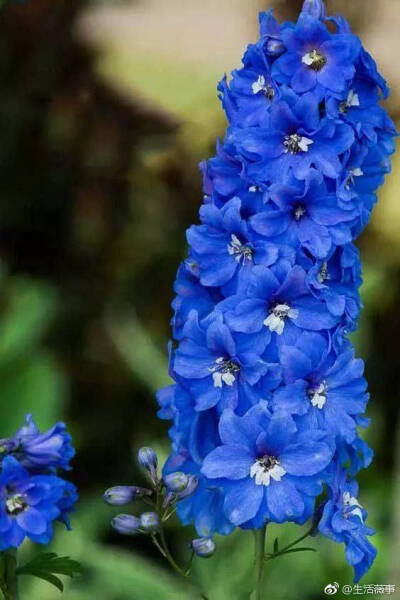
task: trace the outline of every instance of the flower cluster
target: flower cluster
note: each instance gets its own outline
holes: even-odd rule
[[[68,514],[72,511],[77,498],[77,491],[73,484],[57,475],[59,469],[70,469],[69,463],[74,454],[70,436],[63,423],[58,423],[44,434],[38,429],[31,416],[27,415],[25,424],[10,438],[0,440],[0,551],[19,547],[27,537],[37,543],[48,544],[53,536],[53,522],[58,519],[70,530]]]
[[[229,122],[225,139],[218,145],[216,156],[201,165],[204,178],[204,201],[200,211],[200,224],[188,228],[189,255],[180,267],[176,278],[170,368],[175,384],[159,391],[160,417],[174,421],[170,433],[173,450],[164,473],[179,471],[198,477],[197,491],[179,502],[178,513],[183,523],[193,522],[200,535],[229,534],[235,527],[257,529],[269,521],[304,523],[313,516],[322,534],[346,545],[346,556],[359,579],[373,562],[376,552],[366,537],[373,532],[365,524],[366,513],[358,501],[354,476],[371,462],[372,452],[358,434],[369,423],[364,415],[368,399],[363,360],[357,359],[347,335],[356,329],[360,308],[361,267],[354,241],[368,223],[378,189],[390,169],[390,156],[394,150],[395,127],[379,102],[389,91],[375,64],[342,16],[328,18],[322,0],[306,0],[297,23],[279,24],[270,12],[260,14],[260,39],[247,47],[241,68],[219,82],[220,97]],[[325,491],[324,503],[317,498]]]

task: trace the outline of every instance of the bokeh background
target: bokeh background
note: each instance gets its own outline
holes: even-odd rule
[[[151,443],[163,457],[168,454],[167,425],[156,418],[155,390],[168,382],[166,356],[173,279],[179,262],[185,255],[185,228],[195,221],[202,195],[198,161],[213,154],[216,136],[222,135],[226,124],[216,96],[217,79],[239,65],[244,46],[257,38],[257,11],[269,8],[269,1],[251,0],[31,0],[25,4],[6,3],[0,15],[0,279],[0,397],[1,407],[0,438],[17,428],[28,411],[44,429],[60,418],[68,422],[78,450],[71,476],[82,492],[71,535],[59,530],[52,548],[81,560],[85,570],[82,578],[66,583],[65,600],[187,600],[199,598],[190,583],[175,578],[145,538],[121,538],[112,532],[109,522],[115,511],[101,502],[103,489],[117,483],[144,483],[133,458],[138,447]],[[394,171],[383,190],[370,227],[360,241],[364,266],[364,311],[356,341],[359,355],[365,359],[372,397],[369,412],[374,421],[367,437],[377,453],[372,467],[361,475],[361,501],[370,510],[370,522],[377,530],[378,560],[364,582],[397,585],[400,595],[400,249],[400,154],[394,158]],[[350,19],[394,89],[388,106],[395,121],[400,121],[400,0],[327,0],[330,12],[341,12]],[[275,600],[319,600],[324,587],[329,582],[351,583],[353,573],[345,564],[343,549],[325,541],[311,541],[319,554],[292,554],[269,564],[266,597]],[[200,562],[193,573],[211,600],[245,599],[251,586],[251,534],[242,532],[218,541],[218,550],[213,560]],[[32,600],[54,600],[59,593],[43,582],[23,581],[23,597]],[[194,533],[171,522],[167,537],[178,553],[187,554],[186,543]],[[274,0],[279,17],[295,17],[302,2],[293,0]],[[283,542],[301,534],[301,528],[280,526],[279,535]],[[271,526],[270,544],[278,529]]]

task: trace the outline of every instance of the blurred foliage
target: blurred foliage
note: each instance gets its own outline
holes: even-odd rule
[[[108,523],[115,512],[101,501],[102,490],[115,483],[144,482],[133,461],[134,450],[142,444],[153,444],[163,457],[169,452],[165,424],[157,420],[154,390],[168,383],[166,345],[169,333],[173,277],[185,250],[184,229],[195,220],[201,194],[198,158],[213,151],[213,140],[223,126],[218,103],[206,104],[202,92],[217,79],[212,66],[199,65],[200,73],[187,86],[188,72],[176,64],[173,76],[159,57],[134,56],[129,64],[111,53],[98,57],[76,40],[74,22],[89,3],[84,0],[35,0],[23,6],[9,5],[0,16],[0,124],[2,135],[0,150],[0,256],[2,263],[0,313],[0,390],[2,401],[1,437],[16,429],[29,411],[43,428],[60,418],[67,420],[79,450],[71,476],[81,489],[81,499],[73,519],[74,533],[63,532],[61,526],[51,549],[80,560],[84,567],[83,577],[66,582],[66,600],[149,600],[196,599],[200,596],[191,583],[176,579],[145,538],[123,539],[112,532]],[[373,467],[361,475],[362,501],[370,510],[372,524],[376,527],[379,558],[365,583],[396,583],[388,577],[396,575],[391,548],[398,547],[400,533],[394,529],[400,506],[392,485],[395,469],[395,431],[399,416],[400,259],[398,225],[397,178],[396,172],[385,188],[372,225],[361,241],[364,265],[364,313],[355,340],[359,354],[366,359],[372,397],[370,413],[375,422],[368,435],[377,455]],[[268,597],[278,600],[319,600],[327,582],[351,583],[352,574],[344,562],[343,549],[328,542],[310,540],[320,554],[288,555],[268,564]],[[242,599],[248,594],[252,562],[252,534],[240,531],[227,539],[218,538],[218,549],[214,559],[194,563],[194,578],[211,600]],[[132,71],[157,104],[146,104],[139,94],[124,95],[103,79],[104,73],[113,71],[115,79],[126,80]],[[32,600],[53,600],[59,593],[43,582],[23,578],[23,597]],[[192,530],[183,531],[173,519],[167,533],[172,547],[186,559]],[[277,534],[283,544],[299,535],[297,526],[271,527],[269,544]],[[201,110],[210,115],[207,131],[200,132]],[[32,557],[32,546],[26,545],[24,560]]]

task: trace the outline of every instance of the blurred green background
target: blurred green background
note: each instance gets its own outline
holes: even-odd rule
[[[150,443],[165,457],[168,451],[167,426],[156,418],[155,390],[168,382],[166,356],[174,274],[185,252],[185,228],[196,220],[201,197],[201,180],[197,165],[200,159],[212,155],[216,137],[223,134],[225,121],[215,94],[216,82],[224,72],[237,67],[246,43],[256,38],[258,10],[270,7],[259,0],[112,0],[100,2],[64,0],[33,0],[23,5],[7,5],[0,15],[0,132],[0,275],[2,292],[0,302],[0,392],[2,411],[0,438],[13,432],[30,410],[41,427],[48,427],[57,419],[67,420],[78,450],[71,476],[82,492],[71,535],[59,529],[53,547],[80,560],[86,570],[82,578],[66,583],[65,600],[188,600],[200,597],[189,582],[177,580],[145,538],[122,538],[113,533],[108,523],[115,512],[101,502],[103,489],[117,483],[144,482],[133,461],[136,449]],[[372,397],[369,412],[374,421],[367,437],[377,453],[372,467],[361,475],[361,502],[368,508],[380,556],[364,583],[397,584],[400,593],[400,352],[400,204],[397,199],[400,153],[394,160],[394,172],[384,188],[371,225],[360,241],[364,265],[363,315],[356,341],[359,355],[365,359]],[[328,582],[352,583],[352,572],[345,564],[343,549],[317,539],[318,554],[292,554],[268,564],[266,597],[275,600],[319,600]],[[330,12],[341,11],[349,18],[379,62],[394,91],[389,107],[395,121],[399,120],[400,73],[398,69],[400,6],[398,0],[331,0]],[[217,538],[218,550],[213,560],[196,563],[194,576],[211,600],[245,599],[251,586],[252,534],[239,532],[228,539]],[[60,597],[57,591],[43,582],[23,581],[23,599],[50,600]],[[167,532],[171,546],[184,556],[193,532],[172,522]],[[275,0],[277,16],[295,17],[300,1]],[[302,533],[301,528],[280,526],[279,535],[283,543]],[[271,526],[270,543],[279,530]]]

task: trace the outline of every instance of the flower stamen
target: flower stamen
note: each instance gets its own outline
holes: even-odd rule
[[[268,100],[272,100],[275,96],[275,92],[274,88],[270,84],[266,82],[264,75],[259,75],[258,79],[252,84],[252,90],[254,95],[258,94],[258,93],[262,92]]]
[[[251,261],[253,257],[253,252],[252,248],[241,243],[239,239],[232,233],[230,245],[229,243],[227,247],[229,254],[234,257],[235,261],[238,262],[243,261],[244,264],[247,261]]]
[[[360,106],[360,102],[358,94],[353,90],[350,90],[347,99],[343,101],[339,104],[339,112],[343,114],[346,114],[350,108],[354,107],[358,107]]]
[[[271,311],[268,317],[264,321],[264,325],[268,327],[272,333],[275,331],[278,335],[282,334],[285,326],[285,322],[287,318],[296,319],[298,316],[298,310],[291,308],[287,303],[282,303],[276,305]]]
[[[327,280],[331,279],[330,278],[327,262],[323,262],[318,272],[317,278],[319,283],[322,284]]]
[[[285,153],[289,152],[292,154],[296,154],[300,152],[308,152],[309,149],[308,146],[314,143],[313,140],[295,133],[290,135],[285,136],[283,143],[285,147]]]
[[[240,366],[236,363],[230,359],[227,359],[223,357],[219,357],[216,361],[214,366],[209,368],[209,370],[212,374],[214,385],[214,387],[222,388],[224,383],[229,386],[233,385],[236,379],[236,373],[240,371]]]
[[[15,516],[25,511],[28,506],[22,494],[16,494],[8,497],[5,502],[6,507],[6,511],[9,515],[13,515]]]
[[[355,182],[355,177],[359,177],[363,175],[364,174],[361,168],[355,168],[348,171],[348,176],[346,180],[345,187],[346,190],[349,190],[351,186],[353,186]]]
[[[303,55],[302,60],[303,64],[307,65],[308,67],[317,72],[321,70],[325,66],[327,62],[327,58],[315,49]]]
[[[363,524],[364,520],[362,512],[362,506],[359,502],[355,497],[351,496],[350,492],[344,492],[342,500],[343,500],[343,504],[344,508],[343,511],[343,515],[346,519],[351,516],[358,516]]]
[[[328,388],[327,387],[326,382],[322,382],[317,388],[312,388],[307,392],[311,402],[312,406],[322,410],[326,403],[327,399],[327,392]]]
[[[251,466],[250,473],[250,477],[255,479],[256,485],[270,486],[271,479],[279,482],[286,473],[285,469],[281,465],[276,457],[268,455],[265,455],[256,460],[256,462]]]

